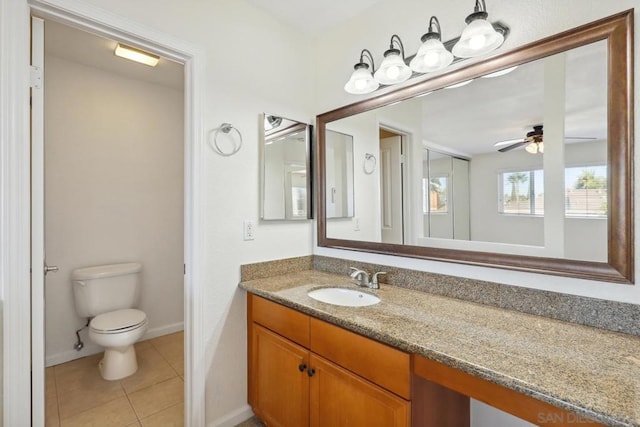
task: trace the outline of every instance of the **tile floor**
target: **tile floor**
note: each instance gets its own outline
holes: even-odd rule
[[[106,381],[101,378],[97,365],[103,354],[90,356],[52,367],[46,368],[46,427],[72,427],[76,426],[89,427],[174,427],[183,426],[184,400],[184,386],[183,331],[137,343],[136,350],[139,369],[135,374],[119,381]]]

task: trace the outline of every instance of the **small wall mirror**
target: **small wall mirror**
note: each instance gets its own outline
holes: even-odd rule
[[[266,113],[262,115],[261,150],[261,220],[306,220],[312,218],[311,201],[310,146],[312,126],[276,115]]]
[[[350,218],[354,216],[354,184],[353,161],[353,136],[335,131],[327,131],[325,139],[327,160],[326,177],[326,196],[327,204],[326,216],[328,219],[339,218]]]

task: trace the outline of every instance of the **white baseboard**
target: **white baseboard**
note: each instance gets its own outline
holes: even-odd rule
[[[254,416],[251,407],[248,405],[244,405],[244,406],[222,417],[207,423],[207,427],[233,427],[245,421]]]
[[[87,335],[83,336],[84,348],[80,351],[71,350],[50,355],[47,355],[45,359],[45,366],[48,367],[53,366],[84,357],[103,352],[103,348],[91,342]],[[147,330],[144,336],[140,341],[142,341],[184,330],[184,323],[182,322],[172,324]]]
[[[173,333],[185,330],[184,329],[184,322],[179,322],[172,324],[147,330],[144,336],[140,341],[142,341]]]

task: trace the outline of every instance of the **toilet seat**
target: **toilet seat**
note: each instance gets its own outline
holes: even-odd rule
[[[123,309],[101,314],[93,318],[90,323],[90,328],[92,332],[99,334],[120,334],[134,330],[146,325],[147,321],[146,313],[140,310],[134,309]]]

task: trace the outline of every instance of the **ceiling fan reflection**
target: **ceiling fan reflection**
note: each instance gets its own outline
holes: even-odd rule
[[[521,147],[525,147],[526,151],[533,154],[544,153],[543,125],[534,125],[532,131],[528,132],[524,138],[513,139],[497,142],[493,145],[497,147],[504,146],[498,149],[499,152],[507,152]],[[597,138],[591,137],[565,137],[565,140],[592,140]]]

